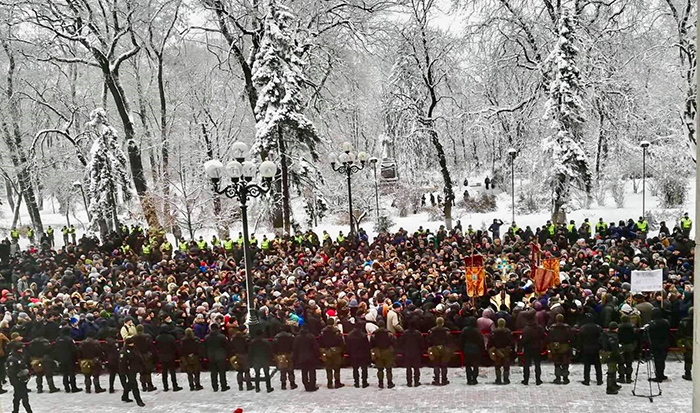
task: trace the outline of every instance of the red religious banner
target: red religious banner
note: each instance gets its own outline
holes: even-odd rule
[[[465,258],[465,263],[466,267],[482,267],[484,266],[483,257],[482,255],[473,255]]]
[[[467,295],[470,297],[482,296],[485,295],[485,269],[482,267],[465,267],[465,276]]]

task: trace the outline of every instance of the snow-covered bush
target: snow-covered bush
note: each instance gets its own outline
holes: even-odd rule
[[[625,188],[624,181],[620,179],[617,179],[612,182],[610,186],[611,192],[617,208],[623,208],[625,201]]]
[[[665,208],[671,208],[683,205],[686,199],[688,189],[688,185],[686,177],[678,174],[674,171],[669,171],[664,173],[655,180],[653,186],[655,187],[654,192],[659,199],[660,205]]]
[[[390,230],[395,224],[395,223],[390,216],[380,216],[377,220],[374,227],[375,232],[380,233],[385,232],[383,233],[388,233]]]
[[[393,204],[397,208],[399,217],[405,217],[411,214],[415,214],[421,206],[421,200],[422,188],[411,186],[404,183],[401,183],[396,185]]]
[[[463,200],[463,207],[466,212],[481,213],[497,211],[496,195],[484,192],[475,197],[472,197],[467,200]]]

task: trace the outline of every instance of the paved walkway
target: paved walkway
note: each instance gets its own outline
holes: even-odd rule
[[[427,384],[416,389],[406,387],[404,370],[395,368],[396,389],[378,389],[375,370],[370,370],[370,388],[357,390],[352,386],[351,369],[343,369],[343,378],[346,388],[329,391],[325,386],[325,372],[320,370],[317,375],[320,389],[313,393],[304,392],[301,387],[294,391],[281,391],[277,374],[273,379],[274,393],[237,392],[234,373],[228,372],[228,379],[233,390],[223,393],[212,393],[208,372],[202,375],[204,390],[192,393],[187,389],[177,393],[161,391],[161,375],[154,375],[154,383],[159,390],[143,395],[146,408],[140,408],[133,403],[127,404],[120,401],[121,392],[114,394],[47,394],[30,393],[30,402],[35,413],[90,412],[106,413],[119,412],[225,412],[230,413],[240,407],[246,413],[353,413],[359,410],[373,413],[416,412],[424,413],[469,412],[546,413],[550,412],[597,413],[601,411],[691,413],[692,383],[681,379],[683,365],[676,361],[669,361],[666,374],[671,379],[660,386],[664,393],[651,404],[647,398],[636,397],[631,394],[633,385],[624,385],[618,396],[605,395],[605,386],[585,386],[579,383],[582,378],[582,365],[572,365],[571,384],[565,386],[550,384],[554,377],[552,364],[543,364],[543,386],[522,386],[522,368],[514,366],[510,386],[497,386],[491,383],[495,380],[493,369],[481,368],[478,386],[467,386],[464,372],[460,369],[449,369],[450,386],[437,387],[429,385],[432,380],[431,368],[422,369],[422,383]],[[0,397],[0,412],[12,412],[12,395],[8,393]],[[646,369],[643,364],[639,374],[640,392],[648,395],[649,387],[646,378]],[[186,375],[178,374],[179,385],[186,387]],[[300,372],[297,370],[297,380],[300,385]],[[35,390],[34,378],[29,385]],[[103,376],[101,382],[105,385],[107,378]]]

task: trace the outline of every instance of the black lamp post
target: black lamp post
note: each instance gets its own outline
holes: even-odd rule
[[[247,202],[252,198],[259,197],[269,192],[272,179],[275,175],[277,168],[272,161],[263,161],[258,168],[253,162],[244,160],[249,151],[247,145],[241,142],[237,142],[231,147],[231,152],[235,160],[230,162],[225,166],[218,160],[210,160],[204,163],[205,172],[212,182],[215,193],[234,199],[238,199],[240,204],[243,227],[244,247],[244,261],[246,278],[247,318],[245,323],[249,326],[259,323],[253,307],[253,292],[252,259],[250,252],[247,216]],[[221,189],[221,180],[225,177],[230,177],[231,183]],[[263,178],[261,184],[252,183],[258,171]]]
[[[345,174],[347,178],[350,227],[350,234],[355,234],[355,225],[352,206],[351,175],[363,170],[368,157],[367,153],[362,151],[356,154],[353,152],[353,148],[351,142],[344,142],[342,146],[342,152],[338,157],[334,154],[329,154],[329,159],[333,170],[342,174]]]
[[[645,192],[646,170],[646,157],[647,149],[650,145],[650,141],[644,140],[640,142],[640,146],[643,148],[643,174],[642,172],[643,178],[643,194],[642,213],[642,217],[645,218]]]
[[[378,159],[375,157],[370,157],[369,161],[373,168],[374,175],[375,197],[376,207],[377,221],[378,223],[380,215],[379,202],[378,188],[377,171],[377,167]]]
[[[512,222],[515,222],[515,203],[514,180],[514,160],[517,153],[517,149],[512,148],[508,150],[508,152],[510,157],[511,165],[511,186],[512,208]]]

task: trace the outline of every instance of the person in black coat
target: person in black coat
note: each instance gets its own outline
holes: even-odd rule
[[[474,385],[478,384],[478,376],[482,355],[485,351],[485,345],[483,337],[477,327],[476,318],[471,316],[466,319],[466,325],[462,331],[459,338],[459,345],[464,355],[464,360],[468,385]]]
[[[144,392],[151,392],[156,390],[156,388],[153,384],[152,379],[152,371],[155,366],[154,360],[155,349],[153,343],[153,337],[149,334],[144,332],[145,330],[143,323],[136,326],[137,333],[134,337],[134,345],[139,352],[143,360],[143,367],[140,372],[140,381]]]
[[[123,377],[123,383],[126,383],[123,390],[122,401],[127,402],[133,402],[129,397],[129,391],[133,394],[134,398],[139,406],[145,406],[140,396],[138,384],[136,377],[137,373],[141,373],[145,366],[143,358],[135,344],[135,337],[129,337],[125,342],[119,357],[119,368],[120,376]]]
[[[176,339],[173,333],[174,331],[166,326],[161,326],[160,332],[156,337],[156,346],[157,352],[161,366],[162,379],[164,391],[169,391],[168,380],[168,376],[169,374],[174,393],[183,389],[177,383],[175,368],[176,368],[175,359],[176,361],[177,346]]]
[[[249,356],[251,364],[255,372],[255,391],[260,393],[260,372],[263,371],[268,394],[274,390],[271,385],[271,381],[269,371],[270,364],[272,356],[272,345],[264,338],[262,329],[257,329],[255,332],[255,337],[251,342],[249,348]]]
[[[360,375],[362,381],[361,388],[365,388],[369,386],[368,379],[368,368],[371,362],[371,349],[369,340],[366,335],[364,325],[359,323],[354,325],[353,329],[346,338],[346,345],[349,362],[353,369],[354,388],[360,388]]]
[[[76,384],[76,368],[75,364],[78,359],[78,348],[71,336],[71,331],[70,327],[64,327],[61,330],[58,338],[55,343],[54,348],[56,359],[59,363],[59,370],[63,376],[63,382],[65,393],[76,393],[82,391]]]
[[[95,338],[95,332],[88,332],[89,336],[81,343],[80,347],[81,361],[80,360],[81,369],[85,378],[85,385],[86,393],[91,393],[91,388],[94,383],[95,393],[101,393],[107,391],[100,386],[99,377],[101,370],[102,362],[105,357],[99,342]]]
[[[219,390],[219,383],[220,381],[222,391],[226,391],[231,388],[227,385],[226,372],[226,358],[228,354],[229,343],[227,338],[221,334],[220,328],[218,324],[212,324],[211,331],[205,338],[204,343],[209,361],[209,366],[212,384],[212,387],[215,392]]]
[[[654,381],[661,382],[668,378],[664,375],[666,359],[668,352],[670,323],[663,316],[662,310],[659,308],[654,308],[652,312],[652,320],[648,328],[648,337],[650,341],[650,349],[654,360],[656,377],[655,377]]]
[[[290,326],[286,325],[282,325],[279,333],[275,335],[273,342],[273,351],[279,373],[280,371],[281,390],[287,390],[287,380],[289,381],[292,391],[298,387],[295,383],[294,367],[293,360],[294,336],[292,335]]]
[[[396,386],[393,382],[393,369],[395,358],[396,338],[386,328],[384,320],[377,323],[378,329],[373,332],[371,339],[371,346],[376,355],[375,360],[375,364],[377,368],[378,388],[384,388],[384,378],[386,369],[387,387],[391,389]]]
[[[246,383],[246,390],[253,390],[254,388],[251,382],[249,359],[248,355],[249,351],[249,339],[245,332],[245,326],[241,326],[236,331],[235,329],[230,337],[230,352],[232,355],[231,359],[232,366],[237,372],[237,380],[239,391],[243,391],[243,384]],[[259,329],[261,331],[264,333],[264,329]],[[254,329],[256,332],[258,329]]]
[[[436,325],[429,332],[427,339],[429,347],[429,355],[433,365],[434,373],[434,379],[432,384],[441,386],[449,384],[447,377],[447,367],[453,352],[450,343],[450,334],[448,329],[444,325],[444,320],[441,316],[436,319]]]
[[[599,353],[601,349],[601,340],[603,332],[602,328],[594,322],[592,315],[588,314],[584,317],[582,328],[581,326],[578,337],[579,341],[579,347],[584,365],[584,379],[581,384],[590,385],[590,372],[592,364],[595,368],[597,386],[603,384],[602,373],[602,368]]]
[[[406,369],[406,378],[408,387],[417,387],[421,385],[420,380],[420,368],[422,364],[422,358],[426,347],[424,338],[420,332],[416,329],[414,321],[409,321],[401,337],[399,338],[398,345],[403,355],[402,361]],[[369,350],[369,342],[367,346]],[[367,341],[366,337],[363,338]]]
[[[557,314],[555,318],[555,323],[550,326],[548,338],[548,347],[549,353],[555,368],[555,377],[554,384],[562,384],[566,385],[570,383],[568,378],[569,374],[569,368],[571,356],[571,345],[573,334],[570,326],[564,322],[565,318],[564,314]]]
[[[37,393],[43,393],[43,379],[45,375],[49,389],[49,393],[53,393],[61,391],[55,387],[53,377],[54,363],[52,347],[50,342],[45,337],[37,337],[30,342],[28,346],[27,351],[32,369],[36,375]]]
[[[319,346],[322,352],[322,356],[327,376],[327,384],[329,389],[345,387],[340,381],[340,369],[342,365],[344,348],[344,341],[342,336],[339,331],[335,326],[335,321],[332,317],[327,320],[327,326],[321,332],[319,342]]]
[[[32,412],[29,402],[27,384],[29,380],[29,367],[26,362],[22,344],[19,342],[7,345],[11,349],[11,353],[7,361],[7,372],[10,383],[13,388],[13,412],[19,413],[20,401],[28,413]]]
[[[528,321],[526,326],[523,330],[522,338],[522,342],[524,353],[524,368],[523,372],[524,376],[522,384],[528,385],[530,374],[530,367],[534,362],[535,370],[536,385],[542,385],[541,374],[541,353],[545,339],[545,334],[544,330],[536,321],[533,313],[527,313],[528,317]]]
[[[114,384],[118,373],[119,353],[119,343],[115,340],[116,333],[116,329],[108,327],[103,327],[98,334],[100,342],[100,345],[105,355],[107,363],[106,364],[106,368],[109,374],[109,393],[111,394],[115,393]],[[124,381],[121,386],[125,386]]]
[[[180,343],[179,353],[181,358],[181,365],[183,369],[187,374],[190,391],[198,391],[203,389],[200,383],[200,364],[199,360],[201,348],[201,343],[199,338],[195,337],[193,330],[190,328],[185,329],[185,336]]]
[[[293,349],[294,363],[301,368],[302,378],[302,382],[306,391],[315,391],[319,389],[316,383],[316,368],[319,358],[319,348],[318,343],[315,337],[311,332],[306,322],[302,327],[300,334],[295,337]]]
[[[618,338],[621,349],[621,360],[619,364],[618,373],[619,376],[618,381],[621,383],[632,383],[632,377],[634,357],[638,343],[638,336],[633,325],[631,324],[630,319],[627,315],[623,315],[618,330]]]

